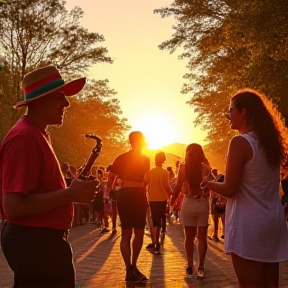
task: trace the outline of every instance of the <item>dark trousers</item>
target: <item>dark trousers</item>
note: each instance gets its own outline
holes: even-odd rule
[[[37,228],[5,223],[1,235],[1,246],[4,254],[10,267],[14,273],[14,288],[30,288],[34,287],[43,288],[75,288],[75,274],[71,246],[68,240],[68,231],[49,228]]]
[[[164,218],[165,220],[165,225],[166,223],[166,217],[165,212],[166,214],[166,209],[167,201],[150,201],[150,206],[151,216],[153,224],[153,227],[163,227],[161,221],[162,223]],[[165,227],[164,229],[166,229],[166,224]]]

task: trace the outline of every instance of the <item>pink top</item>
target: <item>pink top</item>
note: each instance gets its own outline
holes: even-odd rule
[[[66,183],[61,171],[60,166],[55,154],[48,135],[43,131],[31,120],[28,117],[24,116],[15,124],[6,136],[2,143],[0,151],[0,180],[2,193],[20,193],[24,194],[33,193],[47,193],[58,190],[66,187]],[[58,229],[70,229],[73,215],[73,207],[71,203],[60,206],[53,210],[46,213],[24,217],[19,219],[9,219],[8,214],[4,217],[11,223],[25,226],[38,227],[48,227]]]

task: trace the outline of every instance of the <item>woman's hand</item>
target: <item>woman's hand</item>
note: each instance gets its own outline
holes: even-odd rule
[[[208,182],[210,181],[214,181],[215,179],[215,177],[212,172],[212,170],[211,168],[207,176],[204,176],[202,181],[200,185],[200,188],[204,190],[206,187]]]
[[[173,196],[173,193],[169,200],[169,207],[172,208],[173,208],[175,201],[176,200]]]

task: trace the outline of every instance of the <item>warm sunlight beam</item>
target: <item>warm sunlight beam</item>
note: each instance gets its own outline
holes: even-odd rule
[[[173,120],[170,115],[160,114],[143,114],[139,116],[137,123],[135,123],[134,127],[145,135],[148,145],[148,149],[160,149],[164,146],[177,142],[177,128],[175,124],[175,119]]]

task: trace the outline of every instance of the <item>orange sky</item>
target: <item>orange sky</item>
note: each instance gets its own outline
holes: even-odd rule
[[[98,79],[109,79],[110,87],[119,93],[115,96],[120,100],[120,105],[124,115],[128,120],[128,124],[132,126],[132,130],[141,130],[148,139],[151,148],[156,148],[173,143],[181,143],[188,144],[194,142],[202,144],[205,134],[200,128],[195,128],[193,122],[195,116],[192,109],[185,102],[191,97],[179,93],[184,82],[183,75],[187,72],[184,60],[178,60],[177,57],[180,52],[176,52],[172,55],[167,51],[159,50],[158,45],[163,41],[169,39],[172,34],[173,17],[161,19],[160,15],[152,13],[154,9],[168,6],[174,1],[168,0],[66,0],[66,5],[69,10],[76,6],[80,6],[85,13],[81,24],[90,31],[97,32],[105,36],[103,45],[107,47],[110,57],[114,59],[114,64],[101,64],[92,68],[90,77]]]

